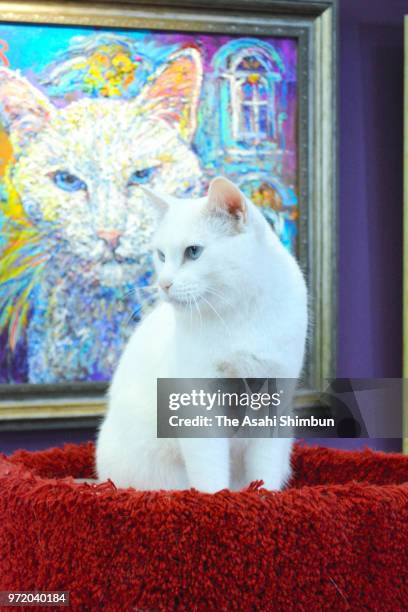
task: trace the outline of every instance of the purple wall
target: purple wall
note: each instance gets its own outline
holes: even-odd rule
[[[339,132],[340,137],[339,160],[339,287],[338,340],[338,375],[357,377],[400,377],[402,373],[402,244],[403,170],[402,166],[403,130],[403,16],[408,13],[408,0],[340,0],[340,38],[339,93],[340,97]],[[386,450],[400,450],[400,442],[396,440],[371,440],[370,446]]]
[[[402,370],[402,205],[403,71],[403,14],[408,12],[408,0],[342,0],[340,14],[340,191],[339,214],[339,327],[338,372],[340,376],[369,377],[400,377]]]
[[[339,74],[340,122],[339,282],[338,351],[338,375],[348,377],[400,377],[402,370],[402,172],[403,100],[403,15],[408,12],[408,0],[340,0],[340,57]],[[58,431],[0,434],[0,452],[10,452],[17,447],[43,448],[69,441],[94,439],[95,431],[87,429],[74,431]],[[368,446],[385,450],[400,450],[400,440],[320,440],[322,444],[346,448]]]

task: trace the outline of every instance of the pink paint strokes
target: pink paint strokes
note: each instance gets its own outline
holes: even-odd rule
[[[5,66],[7,67],[11,64],[10,63],[6,55],[6,53],[9,49],[8,43],[4,40],[0,40],[0,63]]]

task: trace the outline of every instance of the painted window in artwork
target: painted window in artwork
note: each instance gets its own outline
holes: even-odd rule
[[[256,55],[243,57],[233,69],[234,77],[231,82],[232,88],[233,128],[233,135],[235,140],[252,142],[272,135],[269,107],[272,93],[266,75],[266,68]]]
[[[221,138],[228,148],[242,147],[244,149],[250,149],[254,146],[263,145],[269,143],[279,144],[279,115],[281,111],[278,102],[283,102],[281,87],[278,94],[277,85],[284,81],[285,67],[279,54],[273,46],[264,42],[241,39],[225,45],[216,56],[215,69],[219,79],[219,97],[223,119],[221,123],[222,129]]]

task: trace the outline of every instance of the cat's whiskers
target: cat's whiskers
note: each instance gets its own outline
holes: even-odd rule
[[[225,327],[229,335],[231,333],[230,329],[223,318],[222,317],[211,303],[209,300],[208,300],[202,295],[201,297],[208,305],[213,311],[223,324]]]
[[[193,311],[192,304],[193,304],[191,296],[188,296],[188,304],[190,316],[190,327],[193,328]]]
[[[200,321],[200,335],[202,332],[203,324],[201,312],[199,304],[195,296],[192,296],[194,301],[195,306],[198,312],[199,317]]]
[[[130,291],[125,294],[125,298],[130,295],[139,293],[139,297],[148,297],[148,299],[152,299],[152,296],[158,291],[156,287],[147,285],[148,286],[137,286],[133,287]],[[136,320],[138,316],[140,316],[143,311],[143,303],[137,304],[135,309],[133,309],[127,321],[127,325]],[[149,294],[150,289],[154,292],[149,295],[146,296],[146,293]]]
[[[131,313],[127,320],[126,325],[128,325],[132,322],[136,321],[137,315],[139,315],[142,309],[140,305],[139,304],[138,308],[134,309]]]
[[[195,331],[195,328],[196,329],[194,324],[195,320],[194,315],[194,309],[197,310],[200,317],[200,322],[201,322],[201,318],[201,314],[199,310],[195,299],[193,295],[190,295],[188,299],[189,300],[190,310],[190,325],[192,330]],[[200,324],[200,328],[199,330],[201,334],[202,323],[201,323]]]
[[[132,294],[136,293],[137,289],[138,288],[134,287],[133,288],[125,292],[124,295],[125,298],[131,296],[129,295],[134,295]]]
[[[232,308],[233,308],[233,304],[221,293],[210,287],[206,289],[205,293],[209,293],[223,300],[226,304]]]
[[[147,285],[145,286],[135,286],[131,289],[124,293],[124,297],[126,298],[138,292],[140,293],[138,294],[152,292],[152,294],[157,294],[158,292],[158,288],[153,285]]]

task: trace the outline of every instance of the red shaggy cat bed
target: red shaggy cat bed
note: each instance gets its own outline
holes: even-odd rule
[[[90,444],[34,453],[19,451],[10,458],[0,457],[0,590],[61,590],[70,592],[72,610],[202,611],[248,610],[406,610],[408,602],[408,457],[368,451],[351,452],[297,446],[293,459],[295,474],[290,487],[281,493],[268,492],[255,483],[248,490],[236,493],[225,490],[212,496],[194,490],[179,492],[138,492],[132,489],[118,490],[110,483],[97,486],[75,483],[71,477],[92,477],[94,447]]]

